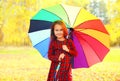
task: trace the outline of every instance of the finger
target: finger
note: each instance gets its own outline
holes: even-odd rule
[[[61,57],[64,58],[64,56]]]
[[[57,59],[60,61],[61,61],[61,58]]]
[[[63,45],[62,48],[66,48],[66,45]]]

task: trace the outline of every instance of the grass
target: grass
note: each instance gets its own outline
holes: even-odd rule
[[[35,49],[28,47],[18,47],[20,48],[12,47],[0,47],[0,81],[46,81],[48,74],[50,63],[51,62],[47,60],[42,57]],[[89,68],[73,69],[73,81],[120,81],[120,48],[111,48],[111,50],[107,55],[103,61],[103,62],[96,64]]]

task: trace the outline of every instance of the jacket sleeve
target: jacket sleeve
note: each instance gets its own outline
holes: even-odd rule
[[[78,54],[74,44],[72,40],[69,40],[68,42],[70,45],[69,54],[74,55],[72,56],[77,56],[77,54]]]
[[[55,62],[58,62],[58,57],[59,57],[56,53],[55,55],[54,44],[52,41],[49,46],[48,53],[48,59]]]

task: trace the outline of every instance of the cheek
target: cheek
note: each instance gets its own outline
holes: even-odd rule
[[[59,32],[62,34],[63,34],[63,31]]]
[[[55,36],[57,33],[55,30],[54,32]]]

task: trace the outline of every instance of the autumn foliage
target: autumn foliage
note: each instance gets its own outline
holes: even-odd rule
[[[99,2],[98,2],[95,0],[60,0],[25,0],[0,0],[0,45],[2,46],[6,46],[10,45],[15,46],[31,46],[31,42],[29,38],[28,33],[29,28],[30,20],[40,9],[46,7],[61,3],[62,3],[75,6],[83,7],[85,8],[92,13],[97,16],[94,12],[98,12],[98,10],[101,13],[97,13],[99,14],[98,17],[102,15],[103,14],[103,18],[106,19],[104,23],[107,29],[110,34],[111,46],[120,46],[120,14],[120,9],[119,4],[120,6],[120,0],[99,0]],[[95,7],[99,7],[97,11],[96,10]],[[102,8],[104,10],[103,13],[101,12]],[[95,6],[90,6],[93,5]]]

